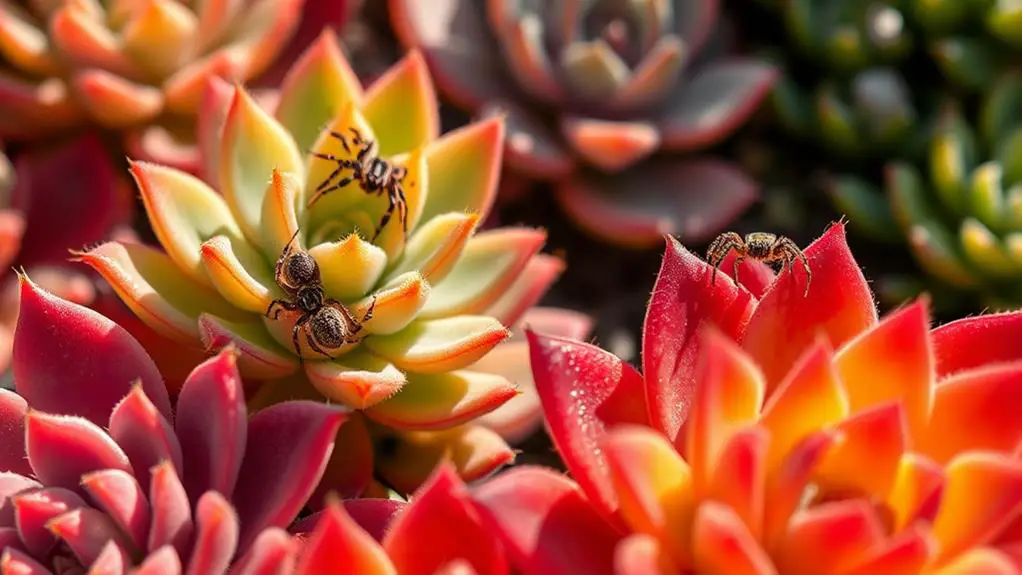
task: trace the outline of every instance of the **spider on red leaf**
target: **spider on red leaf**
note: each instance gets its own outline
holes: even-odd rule
[[[733,276],[736,283],[738,282],[738,267],[740,262],[747,257],[771,265],[781,262],[782,270],[791,268],[796,260],[800,258],[807,275],[804,295],[808,295],[809,286],[812,274],[806,256],[790,238],[763,232],[755,232],[747,234],[744,239],[736,232],[725,232],[716,238],[710,245],[707,251],[706,261],[713,266],[711,285],[715,282],[716,275],[721,264],[730,251],[734,250],[738,254],[733,263]]]

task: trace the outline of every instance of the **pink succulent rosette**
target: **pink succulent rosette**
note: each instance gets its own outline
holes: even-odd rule
[[[158,370],[138,342],[106,317],[41,290],[24,277],[13,364],[17,394],[0,389],[0,495],[3,512],[0,522],[0,573],[55,573],[138,574],[223,573],[233,564],[233,573],[265,573],[295,545],[286,529],[316,492],[334,446],[334,439],[346,417],[343,409],[318,402],[294,401],[278,404],[248,415],[234,349],[226,349],[193,369],[173,404]]]
[[[1017,455],[1022,435],[1022,312],[972,317],[931,329],[927,299],[917,300],[879,320],[866,281],[845,243],[844,224],[836,224],[805,250],[813,273],[808,295],[803,296],[807,276],[800,266],[778,276],[754,261],[742,263],[740,287],[722,274],[711,287],[709,265],[671,239],[646,317],[642,374],[603,350],[575,341],[530,334],[536,383],[553,438],[575,481],[539,468],[518,468],[476,488],[472,496],[487,524],[498,532],[513,563],[524,573],[961,574],[1015,574],[1022,565],[1022,462]]]
[[[347,477],[351,488],[342,495],[358,495],[370,484],[374,469],[401,492],[411,493],[446,453],[465,480],[475,479],[514,459],[502,433],[515,439],[538,427],[538,401],[518,401],[502,412],[498,408],[529,391],[525,342],[505,341],[564,269],[562,260],[541,252],[546,231],[521,226],[476,230],[491,208],[502,163],[503,121],[495,117],[440,135],[436,96],[422,56],[413,51],[364,91],[330,32],[324,32],[287,75],[277,101],[259,104],[244,90],[220,81],[209,84],[198,124],[206,181],[167,166],[133,161],[130,167],[161,249],[110,241],[80,254],[80,259],[101,273],[136,316],[164,339],[192,352],[235,344],[240,372],[251,385],[250,406],[263,406],[294,397],[327,399],[356,410],[342,431],[345,456],[327,471]],[[295,350],[291,331],[300,314],[289,311],[272,320],[265,315],[271,301],[286,297],[274,279],[274,264],[291,237],[319,263],[325,296],[341,302],[358,319],[374,304],[373,317],[362,324],[366,338],[331,351],[331,358],[312,350],[302,338]],[[365,194],[357,182],[329,194],[309,207],[307,199],[336,166],[309,152],[353,158],[330,132],[349,134],[352,127],[377,144],[380,157],[406,169],[407,239],[396,216],[372,242],[374,229],[388,205],[386,196]],[[584,328],[577,315],[546,310],[545,331],[569,336]],[[487,427],[475,421],[488,413]]]
[[[725,139],[749,118],[774,84],[777,71],[765,62],[725,55],[713,36],[720,31],[719,0],[599,0],[588,2],[528,2],[464,0],[389,0],[391,21],[399,39],[408,47],[422,50],[440,89],[455,104],[482,115],[505,113],[508,123],[505,152],[509,165],[522,175],[558,182],[557,197],[565,210],[583,229],[612,242],[639,247],[654,246],[664,233],[678,234],[688,241],[702,241],[718,231],[756,198],[756,185],[735,166],[719,159],[678,154],[705,149]]]
[[[5,372],[9,366],[13,334],[18,315],[19,288],[10,269],[15,266],[27,269],[41,285],[64,298],[85,305],[93,305],[98,295],[88,267],[67,262],[68,249],[98,242],[113,236],[131,237],[128,227],[133,213],[133,200],[127,185],[108,162],[104,146],[96,135],[88,134],[75,140],[29,154],[21,153],[12,164],[0,153],[0,372]]]

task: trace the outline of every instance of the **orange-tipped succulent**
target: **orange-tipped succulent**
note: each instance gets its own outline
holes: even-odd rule
[[[389,435],[387,454],[401,451],[402,440],[431,446],[413,450],[434,459],[456,448],[464,477],[475,477],[512,458],[511,450],[491,430],[466,425],[520,394],[515,384],[501,373],[528,361],[524,343],[502,361],[479,362],[500,344],[561,271],[562,261],[539,253],[546,236],[543,230],[524,228],[475,229],[490,209],[501,164],[503,120],[496,117],[439,137],[436,97],[422,57],[412,52],[364,92],[330,33],[325,33],[303,56],[285,80],[274,112],[263,110],[243,88],[216,83],[208,94],[202,138],[210,184],[173,168],[137,161],[130,165],[156,235],[165,251],[138,244],[106,243],[79,255],[101,273],[138,317],[158,333],[185,346],[219,349],[231,341],[238,347],[240,373],[249,380],[271,380],[252,401],[271,402],[307,392],[362,411],[375,431],[402,430],[398,445]],[[509,411],[505,420],[490,423],[511,434],[538,423],[538,404]],[[390,476],[387,481],[403,490],[414,489],[432,466],[424,463],[413,478]],[[400,456],[393,463],[404,471],[416,466]]]
[[[836,224],[805,250],[813,279],[807,295],[804,291],[805,273],[799,265],[776,276],[764,265],[746,261],[740,269],[742,286],[721,278],[711,286],[711,267],[671,239],[647,313],[642,374],[603,350],[583,343],[531,334],[533,369],[552,437],[577,483],[538,468],[516,469],[476,489],[473,495],[487,523],[499,532],[514,563],[525,572],[564,573],[936,574],[1017,573],[1022,562],[1022,462],[1017,455],[1022,434],[1022,313],[973,317],[931,329],[927,300],[921,299],[878,320],[868,285],[845,243],[844,224]]]
[[[125,132],[127,145],[137,153],[152,152],[188,165],[192,157],[175,157],[175,140],[189,133],[208,78],[217,76],[239,81],[253,79],[270,66],[290,38],[300,18],[304,0],[262,0],[187,2],[176,0],[151,0],[124,2],[70,1],[28,2],[6,1],[0,4],[0,137],[32,140],[86,123]]]

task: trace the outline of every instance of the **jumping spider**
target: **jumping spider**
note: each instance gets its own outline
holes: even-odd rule
[[[346,344],[357,343],[362,340],[357,335],[362,329],[363,324],[371,319],[376,303],[375,295],[360,322],[341,302],[325,297],[318,265],[315,259],[305,251],[293,246],[298,234],[297,230],[282,251],[275,265],[275,282],[288,295],[290,299],[275,299],[269,305],[264,316],[276,320],[283,310],[301,312],[292,329],[292,343],[301,363],[302,357],[299,341],[299,333],[303,332],[309,348],[331,359],[330,351],[336,350]]]
[[[396,208],[406,239],[408,234],[407,223],[407,205],[402,182],[407,175],[407,168],[400,166],[396,166],[378,156],[376,150],[376,141],[365,140],[357,128],[351,126],[352,139],[350,145],[345,135],[331,130],[330,135],[341,142],[344,149],[348,154],[352,154],[352,145],[358,151],[354,160],[339,158],[331,154],[312,152],[314,157],[333,162],[337,166],[317,188],[307,204],[309,208],[324,195],[332,191],[340,189],[353,182],[357,182],[365,193],[379,196],[386,192],[389,204],[376,229],[371,242],[375,242],[382,230],[388,223]],[[343,169],[352,169],[352,174],[333,183]]]
[[[792,240],[786,237],[762,232],[754,232],[746,235],[744,239],[735,232],[726,232],[717,237],[708,247],[706,260],[714,267],[711,278],[711,286],[714,282],[720,265],[730,251],[735,249],[737,256],[733,263],[733,274],[736,284],[738,280],[738,264],[747,257],[757,260],[769,265],[781,262],[782,271],[786,268],[791,269],[796,259],[800,259],[807,274],[804,295],[808,295],[811,273],[807,258]]]

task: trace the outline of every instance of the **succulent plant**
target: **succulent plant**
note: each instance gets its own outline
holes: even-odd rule
[[[519,467],[473,489],[471,496],[485,524],[498,533],[514,566],[526,573],[899,573],[912,574],[1017,573],[1022,483],[1022,464],[1016,455],[1022,431],[1016,416],[1022,396],[1022,313],[977,316],[930,329],[928,302],[923,298],[879,320],[867,283],[846,244],[844,225],[838,223],[805,250],[813,276],[805,296],[806,272],[798,266],[777,276],[761,264],[746,260],[740,269],[741,286],[722,276],[712,285],[710,267],[671,238],[645,320],[643,374],[602,349],[584,343],[530,334],[534,373],[551,434],[575,481],[548,470]],[[730,260],[721,269],[731,274]]]
[[[144,573],[224,573],[233,562],[240,571],[265,561],[267,552],[290,541],[286,528],[314,495],[320,498],[332,486],[319,483],[345,415],[341,408],[310,401],[290,401],[248,415],[234,349],[227,348],[194,369],[173,404],[157,369],[140,344],[113,322],[93,311],[47,293],[23,276],[13,368],[17,393],[1,390],[0,480],[4,509],[1,569],[5,572],[58,573],[78,572],[125,573],[135,564]]]
[[[252,80],[271,65],[298,25],[304,0],[264,0],[189,2],[174,0],[149,0],[142,2],[99,2],[95,1],[35,2],[7,0],[0,7],[0,137],[23,140],[38,139],[87,123],[123,132],[126,144],[135,156],[152,155],[164,162],[192,168],[195,160],[188,147],[179,148],[176,141],[190,142],[194,120],[208,77],[219,76],[234,81]]]
[[[349,573],[359,575],[388,575],[411,573],[437,575],[509,573],[507,558],[495,536],[484,529],[469,497],[469,491],[450,466],[445,464],[440,466],[407,504],[388,500],[362,499],[328,503],[326,509],[308,518],[295,527],[297,538],[302,541],[297,573],[310,575],[320,573]]]
[[[546,232],[528,228],[498,228],[475,233],[476,225],[490,209],[501,165],[503,122],[499,117],[479,122],[438,138],[437,105],[426,66],[418,53],[410,53],[364,93],[330,33],[324,33],[286,78],[274,115],[259,107],[244,89],[214,83],[202,127],[206,168],[214,187],[179,170],[140,161],[130,165],[154,230],[165,252],[143,245],[108,242],[78,256],[104,276],[134,313],[154,330],[186,347],[216,350],[231,342],[237,347],[239,369],[246,379],[268,381],[253,400],[257,405],[295,396],[317,396],[355,408],[382,430],[396,428],[442,446],[471,435],[488,444],[485,466],[476,458],[459,470],[471,478],[507,461],[513,454],[496,435],[464,425],[517,396],[516,386],[504,376],[473,366],[509,336],[509,328],[540,298],[564,266],[558,258],[539,254]],[[271,302],[292,299],[275,276],[275,263],[289,244],[317,262],[323,296],[350,314],[363,331],[353,342],[328,347],[329,356],[310,347],[311,329],[294,328],[303,311],[269,314]],[[371,243],[388,203],[387,195],[369,195],[355,182],[306,207],[315,190],[336,166],[307,152],[354,158],[330,132],[350,135],[353,128],[378,146],[379,157],[408,170],[404,180],[405,205]],[[433,467],[424,465],[413,480],[389,477],[389,482],[411,492]],[[506,370],[528,360],[523,346],[516,357],[507,357]],[[373,468],[371,461],[356,472],[366,482]],[[402,213],[407,213],[407,240],[402,228]],[[394,464],[408,470],[407,459]]]
[[[458,105],[482,115],[505,114],[508,122],[506,155],[509,166],[528,176],[557,182],[557,196],[567,214],[586,230],[606,240],[643,247],[655,244],[665,231],[695,240],[710,236],[753,201],[756,187],[728,162],[704,157],[680,157],[673,153],[706,148],[728,136],[752,114],[773,83],[775,70],[764,62],[740,58],[718,58],[719,47],[707,45],[718,25],[718,0],[556,2],[552,3],[455,0],[428,3],[411,0],[391,0],[391,21],[401,42],[422,50],[443,93]]]
[[[1022,74],[1005,74],[992,86],[971,123],[965,109],[956,102],[950,102],[943,108],[939,126],[930,144],[928,162],[922,168],[906,162],[894,162],[887,168],[885,185],[894,219],[920,266],[941,283],[951,286],[961,293],[979,297],[986,306],[1013,307],[1022,301],[1022,150],[1022,115],[1019,111],[1022,100]]]
[[[126,227],[132,218],[133,202],[127,187],[107,161],[105,149],[95,135],[88,134],[50,149],[18,154],[13,165],[0,153],[0,293],[0,373],[6,372],[9,365],[13,333],[17,319],[19,290],[10,271],[13,265],[25,268],[47,289],[69,300],[88,305],[94,302],[98,294],[91,273],[84,265],[67,263],[67,249],[115,236],[128,238],[132,235]]]

